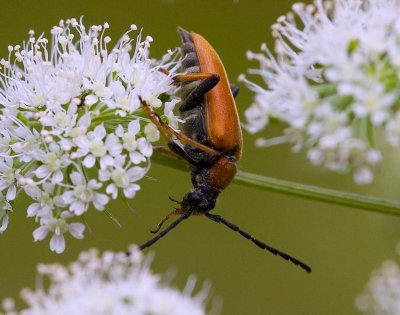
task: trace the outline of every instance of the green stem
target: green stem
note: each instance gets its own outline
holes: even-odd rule
[[[239,170],[234,180],[236,183],[260,189],[308,199],[360,209],[379,213],[383,214],[400,215],[400,201],[368,196],[331,189],[315,186],[297,183],[255,174]],[[153,160],[158,163],[182,170],[188,169],[184,161],[178,159],[161,148],[158,148],[155,155],[153,156]]]
[[[235,181],[243,185],[262,189],[304,198],[316,200],[334,204],[356,208],[385,214],[400,215],[400,201],[368,196],[352,193],[331,189],[315,186],[297,183],[265,176],[250,173],[243,171],[238,171]]]
[[[149,122],[150,120],[141,116],[136,115],[128,115],[124,117],[119,116],[114,113],[110,113],[112,114],[101,115],[92,119],[92,126],[96,126],[102,123],[109,123],[113,122],[115,124],[122,124],[126,123],[127,124],[131,121],[137,119],[143,120],[144,121]]]

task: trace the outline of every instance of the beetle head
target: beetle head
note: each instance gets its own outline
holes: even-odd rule
[[[185,195],[181,203],[182,208],[187,210],[191,209],[197,212],[205,213],[215,208],[216,200],[218,196],[219,192],[215,190],[215,189],[208,185],[201,185]]]

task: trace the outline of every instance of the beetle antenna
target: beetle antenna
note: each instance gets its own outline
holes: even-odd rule
[[[223,224],[232,230],[240,234],[247,239],[252,241],[256,245],[262,249],[266,250],[270,252],[275,255],[279,256],[284,259],[289,261],[305,270],[308,274],[312,271],[311,267],[299,260],[291,256],[290,255],[272,247],[259,240],[256,239],[251,235],[240,228],[236,225],[228,221],[224,218],[222,216],[208,213],[204,215],[211,220],[215,222]]]
[[[170,196],[168,196],[169,200],[171,200],[171,201],[176,203],[180,205],[182,203],[178,200],[177,200]]]
[[[139,250],[142,250],[152,245],[167,234],[168,233],[179,224],[183,221],[191,216],[194,211],[194,209],[189,209],[184,212],[179,218],[171,223],[168,227],[153,238],[146,242],[140,246],[139,245]]]

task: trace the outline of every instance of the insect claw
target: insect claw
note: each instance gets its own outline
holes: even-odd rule
[[[159,223],[156,228],[157,229],[148,230],[153,234],[154,234],[158,233],[161,227],[161,226]]]

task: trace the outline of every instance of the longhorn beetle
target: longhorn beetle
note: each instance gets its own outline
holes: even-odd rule
[[[242,134],[234,97],[238,92],[238,88],[230,86],[224,67],[218,55],[214,49],[201,35],[178,28],[182,41],[182,67],[185,74],[178,74],[173,77],[176,84],[180,84],[183,92],[181,104],[179,108],[180,117],[183,121],[183,134],[178,132],[163,122],[160,118],[146,102],[140,98],[143,107],[152,122],[156,125],[163,137],[167,139],[169,148],[176,154],[188,162],[191,172],[191,180],[194,188],[183,197],[182,201],[171,200],[178,203],[179,207],[168,214],[160,221],[153,233],[157,233],[164,222],[174,215],[181,215],[155,237],[138,247],[142,250],[152,245],[183,221],[192,215],[203,215],[214,222],[221,223],[254,243],[259,247],[281,257],[311,273],[311,267],[297,259],[258,240],[232,223],[218,215],[209,213],[215,206],[217,197],[232,181],[236,172],[236,163],[242,155]],[[167,74],[167,70],[161,70]]]

